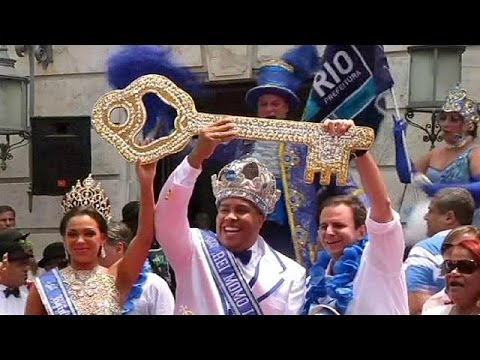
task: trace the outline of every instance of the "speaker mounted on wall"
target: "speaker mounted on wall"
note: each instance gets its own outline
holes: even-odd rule
[[[90,117],[33,117],[30,119],[32,134],[31,138],[32,154],[32,195],[62,196],[75,185],[78,179],[83,180],[91,173],[91,126]]]

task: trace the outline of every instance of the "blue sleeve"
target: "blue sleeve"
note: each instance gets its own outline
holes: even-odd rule
[[[466,183],[436,183],[423,186],[423,190],[430,196],[434,196],[437,192],[445,188],[456,187],[463,188],[469,191],[477,204],[480,203],[480,177],[475,177],[474,182]]]
[[[407,268],[406,273],[407,290],[410,292],[429,291],[436,286],[433,282],[433,273],[432,269],[424,266],[412,265]]]
[[[408,184],[412,182],[412,175],[415,171],[414,166],[409,157],[408,151],[406,145],[406,132],[407,124],[404,119],[396,119],[394,116],[394,134],[395,144],[396,166],[397,174],[401,183]]]

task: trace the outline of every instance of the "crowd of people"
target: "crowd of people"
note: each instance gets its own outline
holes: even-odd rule
[[[141,194],[139,200],[124,205],[120,222],[113,220],[110,202],[102,187],[91,176],[78,182],[62,199],[63,217],[58,221],[62,241],[47,245],[39,262],[35,261],[29,236],[17,230],[15,209],[5,204],[0,207],[0,314],[25,315],[325,315],[397,315],[420,314],[467,315],[480,314],[480,232],[475,221],[478,207],[480,166],[475,139],[479,117],[476,104],[463,89],[456,87],[449,93],[439,119],[445,142],[415,163],[411,162],[405,146],[397,146],[397,168],[401,181],[417,185],[430,196],[423,218],[426,230],[405,256],[405,230],[389,198],[388,187],[370,150],[355,153],[353,159],[360,178],[361,188],[350,179],[346,187],[333,183],[326,187],[304,186],[300,172],[305,166],[305,149],[298,144],[238,141],[235,121],[226,116],[203,128],[183,153],[174,157],[176,167],[163,185],[157,199],[153,196],[157,163],[135,165]],[[261,65],[257,86],[246,93],[246,102],[261,118],[288,119],[292,109],[299,105],[298,90],[315,70],[316,47],[305,45],[289,51],[282,58]],[[174,62],[166,49],[152,46],[136,46],[123,49],[109,58],[108,77],[113,87],[120,88],[147,73],[168,74],[187,89],[194,76]],[[214,223],[199,213],[194,222],[189,221],[189,205],[197,179],[211,159],[223,166],[211,178],[211,189],[217,214]],[[150,141],[171,131],[174,114],[151,99],[146,102],[148,122],[142,141]],[[341,137],[356,127],[354,120],[324,120],[321,126],[332,137]],[[401,145],[406,125],[397,119],[393,138]]]

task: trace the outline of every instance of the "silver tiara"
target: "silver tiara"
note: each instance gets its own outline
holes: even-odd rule
[[[281,193],[276,187],[276,183],[275,176],[270,172],[266,166],[254,158],[249,157],[242,159],[236,160],[228,164],[216,175],[212,175],[212,185],[213,193],[216,199],[216,204],[228,197],[238,197],[246,199],[250,201],[258,207],[262,213],[266,215],[272,213],[279,198]]]

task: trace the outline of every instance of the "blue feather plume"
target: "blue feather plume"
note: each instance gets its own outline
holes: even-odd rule
[[[135,80],[142,76],[150,74],[157,74],[165,76],[171,80],[178,86],[193,96],[201,90],[200,82],[197,76],[186,67],[175,60],[175,56],[171,48],[158,45],[135,45],[133,46],[125,46],[110,56],[107,62],[107,75],[110,86],[115,89],[122,89],[126,87]],[[147,120],[143,130],[144,137],[158,126],[159,128],[155,138],[166,136],[173,130],[176,113],[175,109],[160,100],[160,98],[153,94],[148,94],[143,97],[143,101],[147,112]]]
[[[315,45],[302,45],[294,48],[288,51],[282,56],[282,60],[294,67],[294,70],[298,77],[303,81],[307,80],[313,77],[314,73],[319,69],[321,63],[319,54]]]

